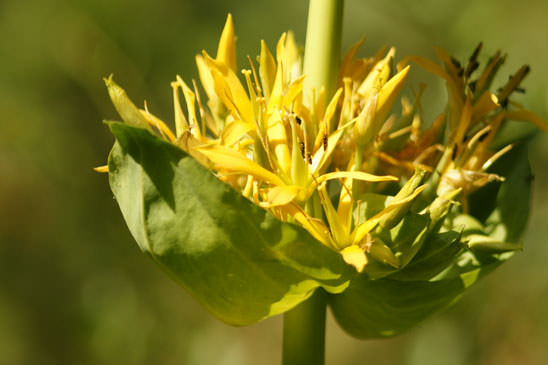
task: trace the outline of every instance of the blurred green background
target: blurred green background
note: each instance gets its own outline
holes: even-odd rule
[[[128,0],[6,0],[0,1],[0,274],[0,364],[280,364],[281,322],[280,316],[246,328],[232,328],[213,319],[191,297],[167,278],[134,244],[108,188],[107,177],[93,172],[92,167],[104,164],[113,139],[100,120],[117,118],[101,79],[111,73],[139,105],[146,98],[151,111],[166,120],[172,120],[170,81],[179,73],[188,81],[195,76],[194,55],[204,49],[213,54],[228,11],[235,17],[240,65],[247,54],[256,56],[261,37],[273,48],[281,32],[293,29],[299,42],[304,43],[307,2],[286,0],[263,2],[240,1]],[[387,341],[358,341],[341,332],[331,318],[328,322],[327,364],[548,364],[548,242],[548,137],[539,135],[530,146],[530,157],[536,175],[531,220],[525,237],[526,249],[470,291],[458,305],[431,318],[405,335]],[[396,45],[400,56],[410,54],[433,56],[432,45],[441,46],[464,61],[479,41],[484,41],[483,61],[498,48],[509,53],[500,82],[524,63],[530,63],[533,73],[523,82],[528,94],[517,99],[529,108],[548,118],[548,27],[545,22],[548,6],[546,1],[489,0],[485,1],[346,0],[343,44],[345,48],[365,34],[368,38],[360,54],[372,56],[381,45]],[[432,102],[445,99],[442,82],[437,81],[427,89]],[[416,67],[408,86],[415,87],[427,75]],[[433,116],[441,110],[440,103],[423,106]]]

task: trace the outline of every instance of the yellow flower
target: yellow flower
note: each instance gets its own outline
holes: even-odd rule
[[[394,67],[395,49],[382,50],[372,58],[355,59],[362,40],[352,47],[341,62],[336,93],[328,99],[324,89],[303,91],[306,75],[302,74],[302,57],[291,32],[282,35],[276,46],[275,57],[262,40],[257,64],[248,56],[249,68],[241,70],[242,78],[237,69],[234,25],[230,14],[221,35],[215,59],[204,51],[196,57],[200,80],[208,100],[202,102],[196,81],[189,87],[179,75],[172,84],[175,114],[175,134],[146,108],[139,110],[110,78],[106,80],[112,100],[123,119],[130,124],[156,130],[167,140],[177,145],[254,203],[268,210],[282,221],[298,223],[320,242],[342,253],[344,260],[361,272],[367,266],[370,256],[398,269],[400,262],[391,249],[373,236],[376,227],[392,228],[399,221],[426,187],[422,182],[426,172],[437,171],[429,179],[438,179],[435,184],[438,196],[456,196],[460,191],[464,204],[469,193],[499,176],[485,172],[493,162],[512,146],[493,153],[487,148],[505,118],[529,121],[547,131],[546,124],[531,111],[507,109],[509,95],[517,89],[528,69],[521,69],[496,96],[487,89],[501,61],[500,54],[495,55],[480,76],[472,82],[470,77],[477,66],[477,49],[465,68],[442,51],[436,50],[444,67],[419,57],[407,58],[446,80],[449,93],[449,109],[443,113],[423,132],[419,105],[421,90],[414,105],[402,98],[402,117],[391,116],[390,112],[409,72],[405,59]],[[381,192],[401,177],[408,180],[399,191],[382,209],[366,219],[359,216],[363,194]],[[448,128],[441,130],[447,117]]]
[[[522,91],[519,86],[529,71],[529,66],[523,65],[496,94],[489,90],[496,73],[506,58],[498,50],[488,61],[479,76],[473,77],[474,72],[479,68],[478,57],[483,46],[481,42],[464,65],[441,49],[435,49],[442,66],[421,57],[412,56],[407,59],[415,62],[430,72],[446,81],[449,98],[448,110],[441,115],[433,125],[434,133],[438,130],[446,118],[448,118],[447,139],[444,146],[437,147],[444,154],[435,169],[441,176],[437,190],[439,196],[456,189],[462,189],[461,200],[464,212],[468,210],[466,197],[472,192],[494,180],[505,180],[501,177],[487,172],[496,160],[511,149],[513,145],[508,145],[495,152],[490,151],[490,144],[505,120],[510,120],[530,122],[543,131],[548,133],[548,124],[539,116],[531,111],[525,110],[518,104],[511,102],[509,98],[514,91]]]

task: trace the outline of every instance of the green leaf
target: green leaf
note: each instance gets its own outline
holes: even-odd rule
[[[380,338],[394,336],[410,328],[440,310],[456,302],[467,288],[474,284],[478,279],[498,265],[498,261],[490,265],[462,272],[458,275],[450,278],[436,281],[399,281],[386,278],[375,280],[368,280],[365,275],[361,275],[352,280],[351,284],[342,294],[329,296],[331,309],[339,325],[349,334],[358,338]]]
[[[127,95],[124,89],[114,82],[111,74],[108,78],[103,78],[108,91],[110,98],[118,113],[122,118],[123,121],[132,126],[144,128],[150,130],[150,126],[145,118]]]
[[[340,326],[349,334],[358,338],[374,338],[391,337],[413,326],[432,314],[432,313],[449,305],[458,298],[464,288],[462,281],[457,278],[440,282],[417,281],[413,282],[404,282],[387,279],[369,280],[362,275],[353,280],[350,286],[342,294],[330,297],[330,306],[335,317]]]
[[[460,239],[461,235],[459,232],[451,231],[441,233],[429,234],[419,251],[413,259],[406,267],[390,276],[391,279],[407,281],[412,281],[429,280],[434,277],[454,262],[457,258],[464,247]]]
[[[398,224],[389,231],[390,241],[389,245],[400,260],[400,267],[405,267],[416,254],[421,247],[427,234],[430,221],[429,217],[425,215],[421,215],[412,213],[407,213]]]
[[[110,185],[130,230],[141,249],[149,255],[216,317],[230,324],[245,325],[288,310],[306,299],[319,287],[333,293],[342,292],[346,287],[355,271],[343,261],[339,253],[328,248],[315,240],[303,228],[279,221],[266,211],[256,206],[218,179],[209,171],[177,147],[164,141],[145,130],[120,123],[108,123],[117,141],[109,157]]]
[[[495,173],[505,177],[506,180],[502,183],[497,195],[496,202],[496,208],[486,221],[486,227],[495,230],[497,225],[502,225],[505,231],[505,235],[496,238],[509,242],[518,242],[520,239],[526,227],[529,218],[532,175],[528,158],[528,143],[522,143],[517,145],[497,162],[493,169]]]
[[[364,273],[371,279],[379,279],[395,272],[406,266],[421,248],[427,233],[430,220],[427,216],[411,213],[407,213],[400,221],[397,225],[390,229],[384,229],[380,227],[377,230],[377,236],[373,242],[369,243],[368,252],[370,260],[364,269]]]

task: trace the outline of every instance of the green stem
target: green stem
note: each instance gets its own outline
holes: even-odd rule
[[[284,314],[283,341],[283,354],[282,365],[324,365],[326,301],[326,293],[319,288],[310,298],[293,309]]]
[[[337,81],[341,47],[343,6],[345,0],[310,0],[304,59],[304,74],[306,75],[304,87],[304,100],[309,106],[316,102],[311,100],[312,90],[316,90],[316,96],[323,86],[326,100],[329,100],[334,93]],[[283,345],[283,365],[323,365],[325,356],[325,339],[326,293],[321,289],[317,289],[315,293],[307,300],[284,314]],[[306,206],[308,211],[316,212],[316,207],[312,204]]]
[[[304,56],[304,73],[306,76],[304,83],[304,99],[307,104],[310,99],[312,89],[316,89],[316,98],[322,86],[325,88],[325,100],[329,100],[335,90],[338,74],[338,69],[340,60],[342,29],[343,8],[344,0],[310,0],[306,40]]]

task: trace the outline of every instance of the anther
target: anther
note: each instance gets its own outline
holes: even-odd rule
[[[487,137],[490,131],[491,130],[487,130],[485,131],[478,137],[478,141],[480,142],[484,141]]]
[[[457,153],[457,146],[456,144],[453,146],[451,159],[454,161],[456,159]]]

